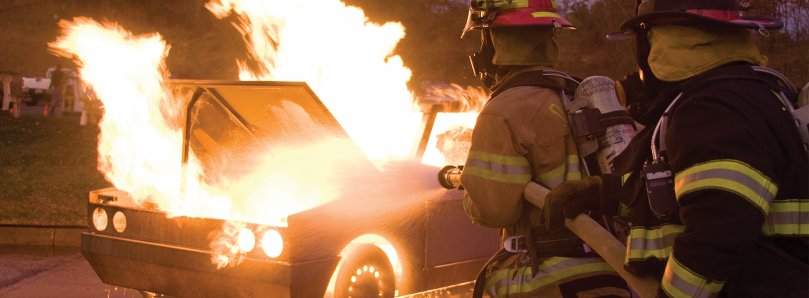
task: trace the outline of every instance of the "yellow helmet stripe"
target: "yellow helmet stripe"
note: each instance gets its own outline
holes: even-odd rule
[[[535,18],[546,17],[561,18],[559,14],[551,12],[541,11],[537,11],[539,12],[533,12],[532,15]]]

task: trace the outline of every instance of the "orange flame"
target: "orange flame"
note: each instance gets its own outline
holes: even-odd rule
[[[173,125],[164,114],[171,116],[182,111],[180,99],[173,97],[164,84],[167,74],[164,61],[169,49],[159,34],[135,36],[114,24],[99,24],[88,18],[77,18],[72,22],[62,21],[58,24],[64,28],[64,35],[50,45],[53,52],[66,57],[77,56],[80,60],[82,79],[93,87],[105,106],[105,116],[99,123],[101,131],[99,138],[99,170],[117,187],[128,192],[139,203],[149,199],[162,206],[179,195],[180,166],[182,134],[179,128]]]
[[[258,63],[259,69],[255,71],[249,69],[246,62],[239,60],[241,80],[252,80],[304,81],[308,83],[353,139],[378,166],[389,158],[406,158],[417,133],[420,115],[409,110],[410,93],[405,86],[411,75],[410,70],[404,67],[400,57],[391,54],[398,41],[405,36],[404,29],[400,23],[389,23],[378,25],[370,23],[360,8],[348,6],[337,0],[277,1],[241,0],[210,1],[206,7],[220,18],[235,12],[240,22],[234,25],[242,32],[249,49],[251,59]]]
[[[77,18],[72,22],[60,21],[65,33],[49,46],[58,55],[75,58],[80,66],[81,78],[96,91],[106,108],[106,115],[100,123],[99,150],[99,168],[118,189],[128,192],[137,204],[153,203],[172,216],[210,217],[231,220],[218,235],[212,235],[211,247],[218,255],[211,260],[219,267],[238,264],[238,258],[230,257],[239,252],[232,233],[240,227],[239,221],[284,225],[286,216],[327,202],[339,196],[340,190],[328,180],[334,170],[325,152],[341,152],[335,148],[351,145],[332,140],[307,148],[293,148],[274,156],[258,157],[257,164],[273,163],[272,170],[258,171],[251,178],[208,185],[200,163],[192,151],[185,169],[181,166],[183,109],[188,99],[188,93],[174,93],[167,86],[165,61],[169,48],[159,34],[135,36],[115,24],[100,24],[88,18]],[[275,80],[307,82],[362,150],[378,167],[393,159],[405,159],[417,134],[421,114],[412,109],[413,97],[406,87],[411,73],[391,51],[405,34],[400,23],[370,24],[360,8],[346,6],[338,0],[281,1],[215,0],[205,6],[220,18],[234,12],[238,14],[239,23],[235,25],[243,34],[257,69],[251,70],[246,61],[238,61],[241,80]],[[484,90],[453,85],[448,88],[433,88],[427,92],[443,106],[460,106],[458,111],[473,112],[479,110],[488,96]],[[444,158],[436,146],[436,136],[459,126],[474,127],[476,113],[440,114],[433,129],[433,137],[424,158],[424,163],[443,166]],[[188,178],[185,188],[181,190],[183,171]]]
[[[487,91],[480,87],[475,88],[470,86],[464,88],[456,84],[451,84],[446,86],[438,85],[431,86],[426,90],[424,95],[420,97],[414,97],[414,104],[419,106],[439,104],[444,105],[444,111],[460,113],[476,113],[480,111],[488,100],[489,95]]]

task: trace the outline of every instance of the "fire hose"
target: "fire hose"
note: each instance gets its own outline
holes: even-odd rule
[[[619,241],[609,232],[587,215],[579,214],[575,219],[565,218],[565,226],[577,235],[602,257],[642,298],[655,297],[660,282],[651,276],[641,276],[630,273],[623,268],[626,251],[626,246]],[[545,199],[550,190],[534,182],[529,182],[523,192],[524,198],[529,202],[539,208],[544,208]],[[460,183],[460,177],[462,173],[462,168],[451,166],[445,166],[439,173],[439,182],[446,188],[452,189],[462,187]]]

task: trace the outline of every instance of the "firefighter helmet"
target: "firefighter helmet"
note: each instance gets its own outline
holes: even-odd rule
[[[766,30],[780,29],[785,24],[779,19],[767,16],[742,16],[737,7],[735,0],[636,0],[636,16],[626,20],[620,25],[620,29],[624,31],[639,27],[644,23],[649,25],[658,24],[690,24],[723,25],[758,30],[762,33]]]
[[[557,28],[575,28],[572,24],[560,16],[557,6],[556,0],[473,0],[470,5],[469,14],[466,25],[462,34],[462,38],[468,31],[480,29],[485,27],[508,26],[553,26]]]

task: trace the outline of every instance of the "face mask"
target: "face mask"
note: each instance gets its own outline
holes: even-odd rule
[[[477,52],[470,56],[470,61],[472,65],[473,71],[478,78],[482,81],[485,86],[490,87],[495,83],[495,76],[498,66],[492,63],[495,53],[495,49],[492,43],[490,33],[488,28],[484,28],[481,30],[482,42],[480,51]]]

